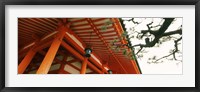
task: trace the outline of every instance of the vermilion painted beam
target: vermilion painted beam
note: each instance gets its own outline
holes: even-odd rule
[[[28,18],[24,19],[26,18],[21,18],[21,20],[27,22],[25,23],[30,24],[35,27],[36,26],[38,27],[36,28],[41,28],[43,30],[49,30],[49,28],[44,26],[45,25],[42,26],[37,24],[41,24],[43,23],[36,21],[38,20]],[[53,30],[51,27],[50,30]]]
[[[72,74],[64,70],[60,73],[63,74]]]
[[[54,71],[49,71],[48,74],[57,74],[59,70],[52,70]]]
[[[102,21],[108,19],[106,18],[101,18],[93,20],[93,22],[97,22]]]
[[[66,62],[66,61],[68,57],[65,55],[63,55],[63,58],[62,63]]]
[[[39,51],[38,52],[38,53],[45,56],[46,54],[46,52],[42,50],[41,50]],[[62,64],[62,61],[61,61],[55,57],[54,59],[56,62],[57,63]]]
[[[82,61],[84,61],[84,57],[75,50],[70,46],[63,41],[61,44],[64,48],[74,55],[74,56]],[[102,73],[101,72],[97,67],[93,65],[89,62],[88,61],[88,66],[92,69],[98,73]]]
[[[124,32],[125,30],[124,31],[119,21],[120,20],[115,18],[111,20],[115,21],[115,25],[117,29],[118,36],[122,36],[119,34],[122,34],[123,30]],[[139,68],[134,60],[129,61],[131,62],[135,70],[134,71],[138,74],[140,74]],[[120,42],[123,44],[127,44],[128,42],[124,39]],[[129,53],[131,51],[129,47],[128,50]],[[133,52],[133,54],[134,54],[134,53]]]
[[[86,73],[87,63],[87,59],[89,58],[84,58],[84,61],[82,63],[80,74],[85,74]]]
[[[88,26],[88,23],[84,24],[82,24],[72,25],[72,27],[77,27]]]
[[[92,30],[92,28],[76,28],[75,31],[78,30],[79,31]],[[115,26],[111,26],[107,27],[107,29],[115,28],[113,27]],[[101,28],[98,28],[96,29],[101,30]]]
[[[139,74],[140,74],[139,68],[136,63],[135,60],[130,60],[130,61],[132,65],[134,70],[133,69],[134,73]],[[129,47],[128,49],[128,53],[132,52],[131,51]],[[134,53],[133,52],[133,54],[134,54]]]
[[[88,72],[90,73],[85,73],[88,74],[96,74],[96,72]]]
[[[60,74],[63,73],[64,70],[64,66],[63,65],[67,64],[73,67],[74,68],[79,71],[81,70],[74,66],[70,63],[77,62],[77,61],[80,62],[79,60],[74,59],[66,62],[67,57],[65,55],[62,61],[58,59],[56,57],[54,58],[55,61],[60,64],[61,64],[62,67],[60,69],[58,73]],[[41,50],[41,51],[38,51],[41,55],[45,55],[47,53]],[[57,51],[60,52],[60,54],[65,54],[59,51]],[[54,65],[52,64],[52,65]],[[55,63],[56,64],[56,63]],[[62,69],[61,69],[62,68]]]
[[[34,44],[32,44],[33,42],[27,45],[27,47],[25,46],[25,47],[21,48],[18,50],[18,53],[20,55],[30,50],[31,47],[33,47],[35,45],[35,43]],[[35,41],[34,41],[35,42]],[[25,48],[26,47],[26,48]]]
[[[83,42],[78,36],[73,33],[74,32],[70,30],[67,32],[66,33],[65,37],[70,44],[74,46],[72,47],[75,47],[79,52],[80,50],[81,55],[82,54],[86,53],[84,51],[84,49],[86,46]],[[93,63],[99,68],[101,69],[102,68],[100,64],[97,62],[101,62],[101,58],[100,60],[95,53],[92,53],[92,57],[89,58],[89,60]],[[71,38],[75,38],[79,40],[77,41]],[[95,61],[97,60],[94,58],[96,58],[100,61]],[[82,45],[79,44],[80,42],[81,44]],[[71,37],[72,36],[74,37]]]
[[[64,70],[65,64],[61,64],[61,65],[58,72],[60,75]]]
[[[71,21],[69,22],[71,23],[82,22],[87,20],[85,18],[83,19]]]
[[[90,43],[89,42],[91,43],[96,42],[96,43],[100,43],[102,42],[97,40],[97,41],[94,40],[90,41],[86,40],[88,41],[84,41],[86,42]],[[91,39],[92,39],[92,38],[91,37]]]
[[[88,18],[87,20],[94,29],[95,32],[103,42],[105,46],[106,46],[108,50],[114,58],[119,64],[126,74],[127,73],[128,73],[125,68],[124,68],[120,62],[110,49],[109,46],[105,41],[103,37],[99,32],[99,31],[94,25],[94,24],[91,19]]]
[[[18,30],[26,30],[28,31],[23,31],[21,32],[19,31],[19,34],[29,34],[35,32],[33,31],[35,30],[31,28],[23,25],[19,25],[18,28]],[[43,33],[41,31],[38,33]],[[30,36],[31,35],[29,35],[29,36]]]
[[[101,35],[104,37],[110,37],[118,35],[116,34],[111,34],[107,35]]]
[[[61,74],[64,70],[65,72],[64,67],[65,69],[65,63],[62,63],[68,59],[66,58],[68,57],[64,56],[63,60],[62,60],[60,68],[58,73]]]
[[[50,45],[53,39],[51,38],[54,37],[57,32],[52,32],[42,37],[41,38],[39,43],[37,44],[39,45],[34,48],[37,52],[38,48],[40,50]],[[19,50],[19,54],[20,54],[27,50],[29,48],[25,48],[25,49],[23,48],[35,42],[37,41],[32,41],[34,42],[29,42],[31,43],[27,44],[22,48]],[[43,47],[43,45],[44,45],[44,46]],[[31,47],[31,46],[30,45],[30,47]]]
[[[69,63],[68,65],[79,71],[81,71],[79,68]]]
[[[72,26],[72,28],[85,26],[90,26],[88,23],[87,24],[83,24]],[[104,23],[98,23],[100,24],[95,24],[95,26],[104,26],[106,24]]]
[[[53,41],[49,41],[47,42],[42,44],[35,48],[36,52],[37,51],[44,49],[48,47],[52,44]]]
[[[56,25],[54,22],[51,22],[53,21],[47,18],[35,18],[38,20],[44,23],[45,23],[50,27],[56,28],[57,27],[57,23]],[[47,21],[48,21],[48,22],[47,23]]]
[[[123,29],[119,21],[119,19],[115,18],[111,18],[113,19],[111,20],[115,22],[114,26],[115,26],[117,30],[116,30],[119,38],[120,37],[121,37],[122,32],[126,30],[123,30]],[[140,74],[138,67],[135,61],[134,60],[130,60],[130,61],[133,66],[134,70],[133,70],[136,74]],[[123,44],[127,44],[127,42],[124,38],[123,40],[121,40],[122,45]],[[130,52],[130,49],[128,49],[128,52]]]
[[[123,31],[123,29],[122,29],[118,19],[116,18],[112,18],[112,21],[114,21],[114,26],[115,26],[118,37],[121,38],[121,35]],[[125,40],[121,40],[121,44],[125,44],[126,43]],[[125,30],[124,29],[124,31],[125,31]],[[124,37],[124,39],[125,39],[125,38]]]
[[[70,35],[72,35],[78,39],[79,42],[80,40],[80,44],[81,42],[82,48],[79,43],[78,45],[77,42],[73,40],[72,39],[69,35],[65,35],[65,39],[71,44],[79,51],[80,51],[81,54],[85,54],[84,49],[86,46],[83,42],[84,41],[81,41],[79,37],[77,37],[72,31],[68,31],[70,32]],[[92,57],[90,57],[89,60],[93,62],[97,67],[101,69],[102,68],[100,64]],[[101,61],[96,55],[95,53],[92,53],[97,59]]]
[[[140,74],[139,70],[135,61],[133,60],[131,60],[132,66],[133,64],[134,70],[133,70],[136,74]]]
[[[64,62],[67,64],[70,64],[76,62],[81,62],[78,60],[74,59],[72,60]]]
[[[62,51],[58,51],[58,55],[59,54],[64,57],[63,60],[66,59],[67,59],[68,53],[63,53]]]
[[[56,36],[51,45],[51,46],[48,51],[39,68],[37,72],[37,74],[47,74],[50,68],[54,58],[59,48],[61,43],[66,31],[69,30],[66,26],[63,25],[58,29],[59,31],[57,38]]]
[[[63,60],[64,61],[67,59],[66,55],[60,51],[56,52],[60,54],[60,55],[64,57]],[[46,52],[42,50],[39,50],[38,53],[45,56],[46,54]],[[61,61],[60,60],[60,62],[61,62]]]
[[[61,61],[55,57],[54,59],[57,63],[62,64],[62,61]]]
[[[48,42],[41,44],[42,45],[39,44],[33,48],[35,52],[36,51],[37,52],[38,51],[48,47],[51,45],[52,41],[48,41]],[[19,55],[19,60],[25,56],[27,51],[28,51],[28,48],[18,53]],[[32,45],[32,47],[33,47],[33,46]],[[29,47],[29,49],[30,49],[30,48]]]
[[[77,28],[73,30],[91,30],[93,28],[90,27],[88,28]]]
[[[115,30],[115,26],[108,26],[107,29],[109,29],[109,30],[114,28]],[[97,28],[99,30],[103,30],[101,28]]]
[[[19,21],[19,26],[25,25],[25,26],[29,28],[33,28],[33,30],[40,30],[40,28],[34,25],[29,25],[28,23],[21,21]]]
[[[108,31],[102,31],[99,33],[106,34],[115,32],[115,30],[110,30]],[[82,31],[78,32],[80,31],[75,31],[75,33],[82,34],[87,34],[92,32],[85,31]],[[93,34],[95,32],[92,31]]]
[[[31,49],[30,49],[26,56],[24,58],[21,62],[18,67],[18,74],[21,74],[25,72],[23,71],[25,71],[27,67],[30,63],[32,59],[36,53],[36,52]]]
[[[34,18],[27,18],[31,20],[31,23],[35,24],[41,24],[36,26],[38,26],[38,27],[48,30],[49,29],[54,30],[54,28],[44,24],[44,23],[37,19],[41,19],[42,18],[38,18],[32,19]],[[34,23],[34,22],[35,22],[36,23]],[[45,21],[45,23],[46,23],[46,22]]]

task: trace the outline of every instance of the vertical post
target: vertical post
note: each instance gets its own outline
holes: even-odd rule
[[[88,59],[85,57],[83,62],[82,63],[81,71],[80,74],[85,74],[86,72],[87,65]]]
[[[61,74],[62,74],[64,70],[65,64],[62,63],[59,69],[58,73]]]
[[[58,72],[60,74],[64,73],[62,72],[66,70],[63,69],[65,68],[65,63],[67,59],[67,56],[64,56],[63,61],[62,59],[61,65]]]
[[[27,54],[21,62],[18,67],[18,74],[23,74],[27,67],[30,63],[32,59],[36,53],[37,52],[33,51],[33,49],[30,49]]]
[[[61,26],[61,28],[59,30],[57,37],[55,37],[47,53],[40,66],[37,72],[37,74],[47,74],[55,57],[56,54],[59,48],[63,38],[65,34],[66,30],[68,30],[67,27],[63,26]]]

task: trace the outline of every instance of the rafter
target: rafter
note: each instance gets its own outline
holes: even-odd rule
[[[92,26],[95,32],[99,37],[102,41],[108,50],[114,58],[119,64],[124,71],[125,72],[127,73],[126,69],[125,69],[117,58],[110,49],[108,44],[106,42],[103,37],[99,32],[98,28],[95,27],[91,19],[88,18],[87,21],[92,24],[89,24]]]

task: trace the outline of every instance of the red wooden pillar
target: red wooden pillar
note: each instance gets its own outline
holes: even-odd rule
[[[60,27],[57,37],[55,37],[48,51],[41,64],[37,72],[37,74],[47,74],[55,57],[56,54],[59,48],[61,43],[66,31],[69,29],[63,25],[63,26]]]
[[[63,61],[62,59],[61,65],[58,72],[60,74],[64,74],[62,73],[66,70],[64,70],[65,66],[65,63],[67,59],[67,56],[64,56]]]
[[[62,63],[59,69],[58,74],[62,74],[64,70],[65,64]]]
[[[32,59],[36,53],[37,52],[33,51],[33,49],[30,49],[27,54],[21,62],[18,67],[18,74],[23,74],[27,67],[30,63]]]
[[[87,66],[88,58],[85,57],[83,62],[82,63],[81,71],[80,74],[85,74],[86,72]]]

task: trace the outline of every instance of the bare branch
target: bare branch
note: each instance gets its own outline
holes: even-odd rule
[[[174,19],[175,18],[165,18],[165,20],[163,24],[158,31],[153,31],[156,33],[152,34],[155,36],[155,39],[152,41],[148,43],[144,44],[139,44],[132,46],[134,47],[138,46],[143,47],[153,47],[157,42],[158,44],[159,39],[163,36],[164,33],[167,29]],[[144,34],[146,31],[143,31]],[[150,30],[149,29],[149,31],[150,31]]]
[[[181,36],[180,38],[174,41],[175,45],[174,44],[175,48],[172,53],[171,53],[168,55],[164,56],[160,58],[153,62],[156,62],[164,58],[166,58],[172,55],[174,56],[172,57],[176,60],[177,60],[175,54],[175,53],[179,51],[178,48],[178,43],[182,38]]]
[[[138,53],[137,51],[136,56],[143,48],[142,46],[139,51],[138,49]]]
[[[153,24],[153,20],[151,23],[147,24],[148,30],[151,30],[150,24],[151,26]]]
[[[163,34],[163,36],[167,36],[176,34],[180,34],[181,36],[182,32],[182,29],[178,29],[178,30],[168,32]]]

